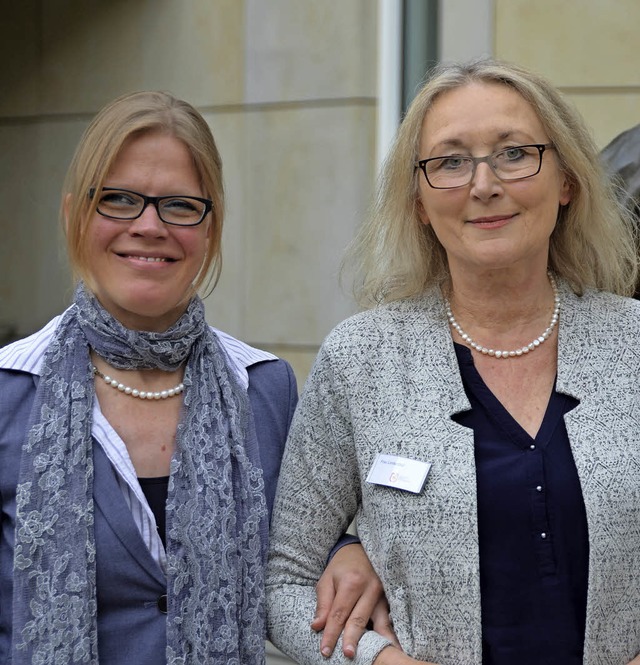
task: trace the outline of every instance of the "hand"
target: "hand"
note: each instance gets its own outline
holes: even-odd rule
[[[408,656],[393,646],[387,646],[380,652],[374,661],[374,665],[413,665],[417,664],[426,665],[437,665],[433,663],[425,661],[419,661]]]
[[[635,657],[628,665],[640,665],[640,655],[639,655]]]
[[[343,652],[346,657],[353,658],[356,653],[356,646],[371,619],[375,631],[392,641],[399,650],[400,648],[389,617],[389,609],[380,580],[373,569],[361,545],[357,543],[352,543],[339,549],[332,558],[316,586],[317,600],[315,617],[311,624],[311,628],[316,631],[324,630],[320,646],[322,654],[327,658],[332,654],[339,636],[343,632]]]

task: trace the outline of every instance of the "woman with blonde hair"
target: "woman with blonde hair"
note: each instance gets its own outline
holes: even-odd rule
[[[287,363],[207,325],[198,290],[217,282],[224,206],[221,159],[207,123],[192,105],[161,92],[138,92],[117,99],[97,114],[80,141],[65,182],[62,211],[70,260],[79,281],[72,306],[32,336],[0,349],[0,663],[184,664],[264,662],[264,571],[269,519],[284,442],[297,398],[295,376]],[[329,565],[319,626],[339,633],[353,606],[357,622],[375,603],[379,583],[355,544],[341,549]]]
[[[350,252],[358,300],[371,308],[338,325],[322,346],[292,424],[275,503],[267,590],[270,636],[278,646],[302,663],[320,663],[315,638],[296,619],[310,603],[326,546],[355,517],[363,546],[384,586],[402,652],[373,630],[361,639],[358,662],[379,665],[424,662],[452,665],[584,665],[640,663],[640,474],[639,303],[631,299],[638,272],[633,226],[599,167],[598,153],[580,116],[553,86],[532,72],[505,62],[487,60],[438,68],[417,95],[403,121],[382,172],[376,201]],[[322,522],[302,529],[295,516],[319,504],[327,508]]]

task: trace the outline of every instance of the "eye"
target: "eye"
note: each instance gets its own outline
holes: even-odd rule
[[[162,208],[175,214],[188,214],[199,211],[203,206],[198,201],[188,198],[176,197],[178,198],[163,199],[162,204]]]
[[[502,150],[496,155],[497,159],[503,160],[509,162],[513,162],[521,160],[532,154],[530,153],[532,152],[525,147],[517,146]]]
[[[137,207],[139,204],[139,199],[134,195],[124,191],[103,191],[98,204],[111,208],[120,208]]]
[[[454,171],[463,169],[469,164],[469,158],[452,154],[451,156],[440,157],[428,162],[428,167],[431,172],[444,171]]]

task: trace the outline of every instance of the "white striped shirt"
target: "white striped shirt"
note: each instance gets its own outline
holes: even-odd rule
[[[155,518],[142,490],[125,444],[101,412],[98,400],[95,398],[93,408],[92,435],[102,448],[114,467],[119,485],[143,540],[151,554],[162,570],[166,573],[166,553],[156,526]],[[55,318],[39,331],[32,335],[0,349],[0,369],[8,369],[30,373],[39,376],[44,355],[62,315]],[[247,368],[256,363],[277,358],[272,354],[252,347],[219,330],[212,328],[227,355],[229,364],[246,390],[249,384]]]

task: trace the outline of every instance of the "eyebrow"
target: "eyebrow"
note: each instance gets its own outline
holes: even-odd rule
[[[432,152],[436,150],[440,151],[441,150],[461,148],[467,148],[467,144],[463,140],[456,138],[448,138],[450,139],[445,139],[439,142],[432,148]],[[529,136],[527,133],[520,130],[504,130],[499,132],[495,140],[496,143],[511,138],[515,135],[521,134],[524,141],[533,141],[533,137],[525,138],[525,136]],[[446,154],[441,152],[438,154]]]

